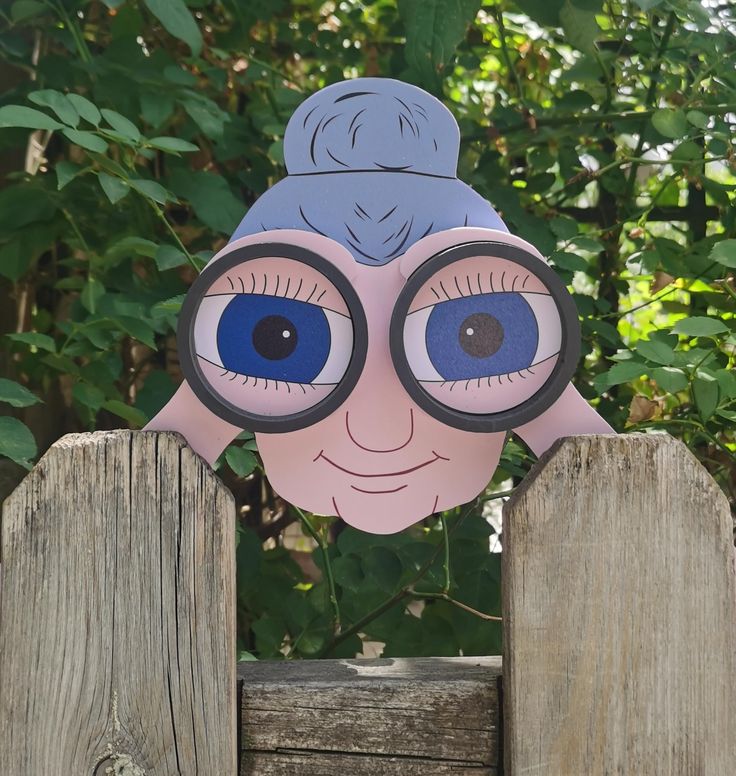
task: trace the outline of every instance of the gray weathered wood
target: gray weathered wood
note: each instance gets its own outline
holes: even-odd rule
[[[448,776],[452,774],[496,776],[498,752],[498,699],[497,682],[501,666],[500,658],[439,658],[239,663],[238,673],[243,682],[242,697],[241,776]]]
[[[234,503],[231,494],[176,434],[117,431],[66,436],[56,443],[4,504],[2,519],[2,551],[0,599],[0,773],[16,776],[118,774],[129,776],[228,776],[236,772]]]
[[[730,511],[725,498],[706,471],[681,443],[665,435],[619,435],[562,439],[537,466],[505,507],[503,564],[505,743],[506,774],[529,776],[724,776],[736,772],[736,592]]]

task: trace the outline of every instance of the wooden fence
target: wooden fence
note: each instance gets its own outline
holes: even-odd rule
[[[3,506],[0,565],[0,775],[5,776],[287,776],[501,776],[732,776],[736,771],[736,591],[732,524],[728,503],[713,481],[683,445],[665,435],[575,437],[560,441],[538,464],[505,507],[503,569],[504,657],[492,657],[237,664],[235,653],[234,503],[229,491],[176,434],[119,431],[67,436],[54,445]]]

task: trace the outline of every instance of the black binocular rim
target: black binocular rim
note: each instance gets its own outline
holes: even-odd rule
[[[194,393],[205,406],[222,419],[241,428],[253,431],[274,433],[294,431],[316,423],[333,413],[351,393],[357,383],[363,368],[367,351],[368,335],[366,317],[360,300],[351,283],[334,264],[318,254],[301,246],[285,243],[270,242],[239,247],[206,266],[193,283],[183,302],[177,332],[177,345],[183,373]],[[345,374],[329,395],[312,407],[289,415],[273,416],[249,413],[221,397],[203,376],[197,357],[194,339],[194,323],[202,300],[215,281],[231,269],[245,262],[266,257],[275,257],[295,260],[316,269],[334,285],[344,299],[350,313],[353,331],[353,352]]]
[[[577,310],[573,299],[554,270],[537,256],[516,245],[491,241],[475,241],[456,245],[439,252],[423,263],[412,273],[399,295],[393,311],[390,326],[390,349],[395,370],[406,391],[417,404],[429,414],[445,424],[465,431],[489,433],[507,431],[525,424],[542,414],[559,398],[575,372],[580,353],[580,327]],[[508,259],[528,270],[544,283],[555,303],[561,322],[561,346],[557,361],[551,374],[540,390],[524,402],[506,410],[489,414],[468,413],[446,406],[427,393],[416,379],[408,363],[404,345],[404,326],[408,311],[419,289],[441,269],[459,260],[484,255],[493,258]]]

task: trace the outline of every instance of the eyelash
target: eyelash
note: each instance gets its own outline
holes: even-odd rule
[[[286,285],[283,293],[279,293],[280,281],[280,275],[276,275],[276,281],[274,291],[268,292],[269,276],[263,273],[263,286],[262,290],[256,291],[256,274],[251,272],[249,276],[252,285],[248,291],[245,290],[245,283],[241,275],[237,275],[233,276],[238,280],[240,287],[240,293],[245,294],[256,294],[285,298],[297,300],[303,285],[303,278],[300,278],[298,286],[293,296],[289,296],[289,291],[291,284],[291,277],[286,277]],[[319,288],[319,284],[315,283],[314,287],[307,298],[298,300],[309,303]],[[235,289],[235,285],[230,275],[225,276],[230,285],[231,290],[236,293]],[[314,301],[315,304],[319,302],[323,296],[328,292],[325,287]]]
[[[476,383],[477,388],[481,388],[481,381],[487,382],[487,387],[491,388],[491,381],[495,378],[500,386],[502,383],[502,378],[506,378],[507,383],[513,383],[512,376],[518,376],[523,379],[527,379],[526,373],[533,376],[535,374],[530,367],[522,370],[510,373],[506,373],[501,375],[493,375],[486,378],[473,378],[466,380],[445,381],[439,385],[442,388],[449,384],[449,393],[460,383],[465,383],[464,390],[467,391],[471,383]]]
[[[245,379],[242,384],[244,386],[248,384],[250,380],[254,380],[251,387],[256,387],[259,381],[265,382],[264,389],[268,391],[269,383],[273,383],[277,392],[280,385],[286,387],[287,393],[291,394],[291,387],[295,386],[301,389],[305,395],[307,392],[306,388],[310,388],[314,391],[318,390],[312,383],[299,383],[280,380],[275,380],[271,378],[263,378],[253,377],[229,370],[225,370],[219,377],[225,378],[228,374],[232,375],[230,381],[234,380],[238,377],[244,377]]]
[[[472,289],[470,276],[466,274],[465,279],[469,293],[466,293],[461,289],[458,276],[453,277],[454,282],[457,292],[457,296],[452,296],[447,292],[441,280],[439,284],[446,300],[450,300],[463,297],[482,295],[487,293],[516,292],[516,283],[522,276],[524,279],[518,291],[522,291],[532,274],[516,274],[511,281],[511,288],[506,288],[506,271],[501,273],[501,291],[499,292],[494,286],[494,272],[488,275],[490,290],[483,291],[481,280],[482,278],[481,272],[477,274],[476,280],[478,288],[477,292]],[[430,289],[438,300],[443,299],[434,287],[430,285]]]

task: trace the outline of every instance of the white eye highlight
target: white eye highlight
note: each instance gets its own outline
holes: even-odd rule
[[[224,311],[230,302],[235,298],[238,294],[218,294],[202,298],[194,323],[194,350],[196,354],[216,365],[224,367],[218,350],[216,337],[219,323]]]
[[[531,367],[560,352],[562,339],[562,329],[555,301],[551,295],[536,293],[521,293],[521,295],[531,308],[538,323],[538,345]],[[541,325],[542,321],[546,325]]]
[[[403,332],[404,349],[409,366],[415,378],[423,382],[444,382],[444,380],[431,363],[426,346],[426,337],[427,323],[430,315],[434,309],[434,305],[420,309],[413,313],[408,314],[405,320]]]
[[[312,380],[312,385],[330,385],[337,384],[345,374],[351,359],[353,351],[353,326],[350,318],[322,307],[330,329],[330,351],[326,363],[318,375]]]

